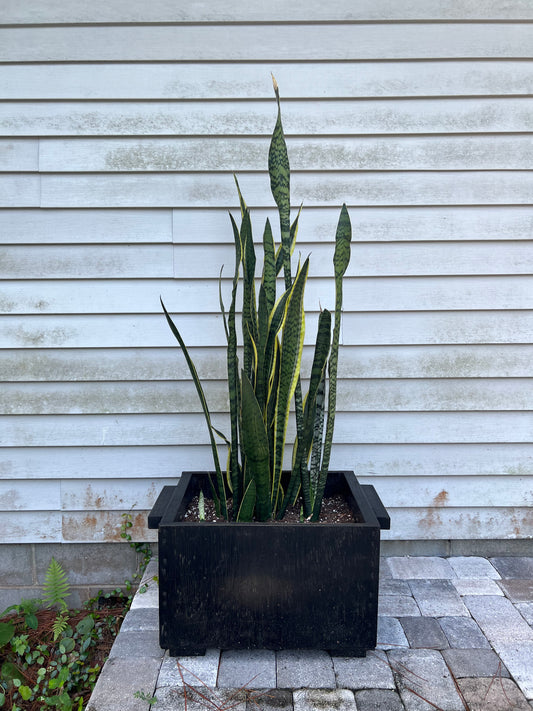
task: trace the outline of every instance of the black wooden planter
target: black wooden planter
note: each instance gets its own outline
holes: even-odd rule
[[[376,644],[380,539],[380,529],[390,528],[389,517],[373,487],[359,485],[353,472],[333,472],[329,474],[325,497],[342,492],[362,522],[329,524],[313,523],[227,523],[187,522],[181,520],[191,499],[202,489],[206,495],[209,490],[205,472],[184,472],[177,486],[164,488],[149,516],[149,528],[159,528],[159,591],[160,645],[174,656],[204,653],[207,648],[325,649],[339,655],[362,656]]]

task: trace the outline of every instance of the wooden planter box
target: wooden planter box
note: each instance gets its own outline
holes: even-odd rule
[[[189,503],[201,488],[206,496],[209,489],[206,472],[184,472],[177,486],[164,488],[149,516],[149,528],[159,528],[159,591],[160,645],[173,656],[203,654],[207,648],[325,649],[338,655],[363,656],[376,645],[380,542],[380,530],[391,527],[389,517],[373,487],[359,485],[353,472],[330,472],[325,497],[342,492],[362,523],[214,523],[181,521]]]

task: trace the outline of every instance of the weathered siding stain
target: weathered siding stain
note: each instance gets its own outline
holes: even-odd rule
[[[197,363],[218,427],[227,428],[223,328],[218,305],[219,264],[228,264],[221,290],[228,294],[233,240],[227,210],[238,208],[231,172],[238,172],[259,240],[265,217],[274,215],[265,166],[275,107],[269,74],[276,74],[284,99],[284,122],[293,170],[293,203],[305,202],[300,227],[302,254],[311,253],[304,368],[309,368],[318,310],[333,303],[330,263],[339,202],[347,201],[354,227],[353,257],[346,281],[338,414],[332,467],[353,469],[363,482],[375,484],[392,516],[394,539],[533,537],[533,403],[531,386],[533,353],[533,173],[530,3],[365,0],[328,5],[318,2],[187,3],[178,8],[167,0],[82,1],[30,0],[7,7],[0,32],[0,201],[0,311],[0,526],[5,542],[86,542],[120,540],[121,513],[132,512],[134,539],[153,539],[144,515],[165,483],[174,483],[182,470],[210,467],[208,436],[187,369],[159,310],[160,293],[177,319]]]

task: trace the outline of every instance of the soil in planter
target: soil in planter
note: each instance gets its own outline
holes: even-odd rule
[[[318,524],[323,523],[329,524],[334,523],[358,523],[362,522],[361,516],[355,516],[345,499],[342,495],[336,495],[324,499]],[[272,521],[268,523],[279,525],[277,524],[297,523],[301,521],[301,504],[296,505],[288,508],[284,517],[281,521]],[[205,522],[223,522],[226,520],[221,517],[217,516],[213,500],[206,497],[204,501],[205,517]],[[199,501],[197,496],[191,500],[183,520],[188,521],[199,521]],[[232,509],[231,500],[228,500],[228,509],[230,513]],[[303,524],[308,523],[304,521]]]

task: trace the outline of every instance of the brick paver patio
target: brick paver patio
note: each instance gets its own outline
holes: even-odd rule
[[[484,558],[476,557],[391,557],[382,559],[378,647],[364,658],[336,658],[323,651],[282,650],[230,651],[208,650],[206,656],[174,659],[157,646],[157,585],[152,581],[144,594],[137,594],[93,693],[86,711],[150,711],[150,700],[154,711],[178,711],[185,708],[184,683],[200,689],[203,699],[187,686],[187,710],[214,709],[300,711],[423,711],[433,709],[448,711],[533,710],[533,557]],[[154,560],[144,577],[148,581],[158,571]]]

